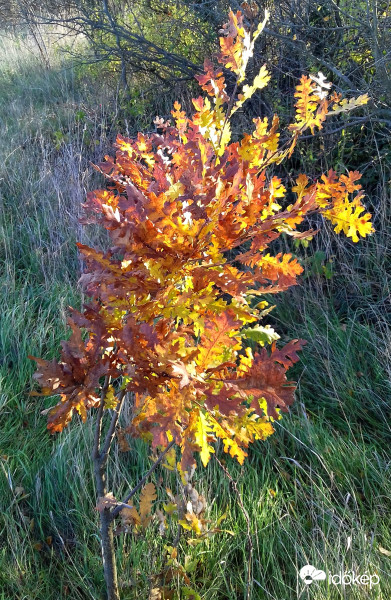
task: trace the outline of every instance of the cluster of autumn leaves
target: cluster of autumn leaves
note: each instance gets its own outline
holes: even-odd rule
[[[90,300],[81,314],[73,309],[69,321],[72,331],[69,341],[63,342],[60,361],[36,360],[38,367],[36,378],[44,395],[60,395],[60,402],[49,412],[49,431],[60,432],[77,412],[85,421],[88,410],[103,401],[106,409],[115,409],[120,390],[134,393],[133,417],[125,431],[151,441],[153,447],[165,447],[173,438],[181,450],[181,470],[192,468],[197,451],[206,466],[219,438],[225,451],[242,463],[249,443],[273,434],[273,421],[294,401],[294,383],[287,380],[286,371],[297,359],[303,341],[293,340],[279,350],[276,345],[277,333],[260,322],[268,310],[265,295],[280,292],[295,284],[303,269],[291,254],[271,254],[270,244],[282,234],[296,238],[310,238],[317,232],[297,230],[309,213],[320,213],[355,242],[373,231],[369,214],[365,212],[358,172],[338,176],[332,171],[311,183],[305,175],[299,175],[291,191],[295,201],[288,203],[286,186],[279,177],[268,175],[268,168],[292,155],[299,136],[305,131],[321,129],[325,118],[367,103],[367,96],[345,101],[337,94],[328,95],[330,85],[321,74],[316,78],[302,77],[297,87],[295,120],[280,134],[278,117],[254,119],[254,130],[239,141],[231,142],[231,118],[254,92],[266,86],[271,76],[264,65],[251,86],[243,82],[255,41],[267,21],[262,22],[253,35],[245,28],[243,14],[231,12],[221,38],[217,69],[208,59],[203,74],[196,78],[206,95],[193,100],[195,115],[188,117],[177,102],[172,113],[175,124],[156,119],[157,132],[132,139],[117,136],[115,159],[109,156],[98,168],[107,179],[107,187],[87,194],[85,223],[99,223],[110,234],[111,248],[101,251],[79,244],[86,267],[81,279]],[[223,73],[230,70],[236,78],[235,93],[230,98]],[[104,378],[112,380],[107,399],[100,397]]]
[[[108,493],[103,497],[99,498],[96,509],[101,512],[105,510],[120,507],[120,513],[121,522],[115,529],[116,536],[122,533],[132,532],[139,534],[145,533],[154,516],[159,524],[159,533],[162,535],[166,533],[167,529],[179,526],[186,531],[191,532],[196,536],[188,539],[189,545],[197,545],[204,539],[220,531],[219,526],[226,517],[225,513],[214,522],[205,518],[206,498],[196,490],[191,480],[194,474],[194,469],[185,472],[177,468],[175,448],[172,447],[166,456],[166,462],[161,465],[171,471],[176,471],[179,476],[177,480],[178,493],[174,494],[170,488],[166,487],[164,493],[166,500],[160,504],[161,508],[156,506],[157,494],[156,486],[151,482],[147,483],[141,490],[137,508],[132,500],[132,505],[126,505],[116,499],[112,493]]]
[[[177,547],[180,537],[185,536],[187,544],[191,546],[197,546],[216,534],[223,532],[233,536],[234,532],[220,527],[227,516],[227,511],[214,519],[208,519],[205,514],[207,505],[205,497],[197,491],[192,482],[194,469],[184,472],[176,462],[176,455],[175,448],[171,447],[165,455],[165,462],[162,462],[162,467],[179,475],[176,479],[176,494],[167,486],[164,490],[160,485],[159,496],[161,501],[159,501],[156,487],[153,482],[146,483],[140,492],[139,499],[136,504],[132,498],[132,505],[125,504],[117,500],[111,492],[99,498],[96,508],[100,513],[110,510],[120,510],[119,514],[120,520],[114,531],[114,535],[131,533],[135,536],[144,536],[152,521],[158,522],[158,535],[165,536],[174,533],[175,538],[172,545],[164,544],[166,555],[160,571],[150,576],[151,588],[148,596],[149,600],[174,597],[172,583],[182,581],[181,591],[194,599],[200,598],[196,591],[189,587],[191,580],[189,576],[197,567],[199,561],[185,554],[184,561],[179,560]]]

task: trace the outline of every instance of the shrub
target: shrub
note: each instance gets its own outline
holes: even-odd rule
[[[108,157],[98,168],[107,179],[107,188],[88,193],[84,223],[97,223],[107,229],[113,246],[104,252],[79,244],[87,268],[80,279],[91,299],[82,313],[73,310],[69,319],[72,335],[63,345],[60,362],[35,358],[39,368],[36,377],[43,395],[60,394],[61,400],[49,413],[48,430],[61,433],[77,412],[85,422],[89,408],[98,408],[93,455],[102,526],[102,543],[108,598],[118,598],[113,547],[113,522],[133,493],[120,503],[107,493],[106,472],[108,456],[126,393],[131,392],[134,398],[133,417],[125,431],[134,436],[140,436],[165,453],[176,444],[181,449],[179,471],[184,478],[195,466],[194,454],[198,452],[204,467],[209,461],[216,441],[221,438],[224,451],[243,464],[248,444],[273,434],[273,422],[293,403],[295,384],[287,380],[286,372],[297,359],[303,340],[294,340],[277,349],[278,333],[260,321],[270,310],[264,296],[280,292],[295,284],[303,269],[292,253],[272,255],[269,245],[283,234],[298,239],[313,238],[315,230],[298,231],[308,214],[319,213],[354,241],[373,232],[369,214],[364,212],[358,171],[339,176],[331,170],[314,183],[301,173],[291,191],[295,196],[294,202],[285,201],[287,190],[280,178],[269,175],[270,168],[290,156],[304,131],[320,129],[326,118],[367,103],[368,97],[346,100],[335,93],[329,95],[330,85],[321,73],[317,78],[302,76],[296,92],[295,120],[280,134],[278,117],[254,119],[254,132],[231,142],[231,119],[253,93],[265,87],[271,78],[264,65],[250,86],[245,83],[246,67],[266,20],[251,34],[244,28],[243,14],[231,12],[220,39],[219,68],[206,59],[204,73],[196,78],[206,95],[193,100],[195,114],[189,119],[176,102],[172,114],[176,125],[156,118],[156,133],[128,139],[118,135],[116,159]],[[224,70],[233,73],[236,83],[232,96],[227,93]],[[107,432],[102,436],[105,415],[110,415]]]

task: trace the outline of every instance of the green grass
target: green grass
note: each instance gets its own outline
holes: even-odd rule
[[[96,240],[95,231],[82,231],[77,221],[86,189],[93,187],[95,179],[88,161],[98,160],[105,152],[114,127],[115,102],[92,70],[77,69],[51,46],[51,69],[42,66],[27,38],[14,42],[3,38],[0,65],[0,162],[1,240],[0,307],[0,600],[96,600],[104,597],[97,513],[90,455],[93,418],[83,427],[76,421],[58,437],[48,436],[43,411],[51,401],[29,396],[34,367],[27,355],[56,356],[65,328],[67,305],[79,306],[83,298],[76,284],[80,268],[74,242]],[[314,272],[303,285],[277,298],[273,322],[286,340],[299,336],[309,341],[292,375],[299,380],[296,405],[276,426],[275,436],[252,447],[243,468],[218,451],[236,484],[250,520],[250,537],[254,551],[250,590],[252,599],[387,599],[391,597],[390,557],[378,548],[391,551],[390,407],[391,387],[389,285],[390,281],[389,198],[384,187],[374,199],[377,232],[370,240],[353,247],[326,231],[317,246],[335,259],[332,280]],[[180,561],[195,560],[191,583],[205,600],[235,600],[245,598],[249,553],[248,527],[235,490],[215,460],[205,469],[198,467],[195,486],[209,498],[208,516],[212,519],[227,510],[228,515],[221,527],[236,534],[219,533],[194,548],[182,538],[179,548]],[[120,535],[117,540],[119,575],[123,599],[148,598],[152,575],[161,569],[165,545],[172,542],[175,532],[161,538],[154,523],[145,536]],[[150,463],[148,448],[141,442],[133,442],[131,452],[122,455],[115,447],[109,464],[110,488],[118,497],[137,482]],[[298,580],[297,571],[307,562],[331,573],[353,569],[357,573],[378,574],[381,582],[370,591],[363,586],[340,587],[321,582],[306,587]],[[164,486],[176,486],[172,474],[164,471],[155,475],[160,501],[165,500]],[[301,257],[310,265],[314,255],[309,251]]]

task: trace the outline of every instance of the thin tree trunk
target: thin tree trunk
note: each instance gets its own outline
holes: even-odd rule
[[[107,592],[107,600],[120,600],[118,585],[114,544],[113,525],[113,520],[109,507],[100,511],[101,529],[101,546],[105,581]],[[98,457],[94,459],[94,470],[98,497],[102,497],[107,493],[105,477],[105,466],[102,465],[102,461]]]
[[[109,509],[104,509],[101,513],[101,540],[104,574],[107,591],[107,600],[120,600],[118,585],[117,571],[114,547],[113,522],[110,514]]]
[[[107,600],[120,600],[118,585],[113,532],[113,520],[109,508],[100,511],[101,529],[101,547],[105,581],[107,592]],[[94,466],[94,470],[97,493],[99,497],[104,497],[107,492],[106,483],[105,464],[101,456],[93,456]]]
[[[104,442],[102,450],[100,448],[104,407],[104,399],[109,385],[110,377],[106,378],[102,391],[99,409],[95,426],[95,433],[94,446],[92,456],[93,461],[97,495],[102,498],[107,494],[106,477],[106,468],[108,456],[118,420],[122,405],[125,391],[120,392],[118,405],[113,414],[109,429]],[[107,600],[120,600],[118,585],[113,529],[113,517],[109,507],[100,511],[101,529],[101,546],[104,572],[107,594]]]

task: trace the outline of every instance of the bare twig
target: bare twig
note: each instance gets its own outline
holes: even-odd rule
[[[121,504],[114,509],[111,514],[113,520],[121,511],[129,501],[141,488],[153,472],[162,461],[165,456],[168,452],[175,444],[175,440],[172,440],[168,445],[162,452],[159,457],[148,471],[139,482],[128,494],[124,499]]]
[[[119,393],[117,398],[118,402],[116,407],[114,410],[108,431],[106,435],[104,443],[102,449],[100,453],[100,458],[103,465],[105,465],[107,461],[111,446],[115,433],[115,431],[119,418],[123,404],[126,392],[126,390],[121,390]]]
[[[104,408],[104,400],[109,386],[110,380],[110,376],[107,375],[105,379],[104,384],[102,388],[100,400],[95,427],[94,438],[94,442],[92,456],[93,460],[99,458],[102,427],[103,416]]]

